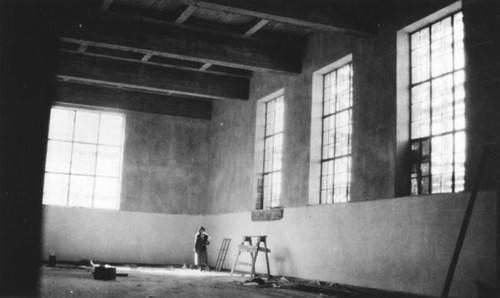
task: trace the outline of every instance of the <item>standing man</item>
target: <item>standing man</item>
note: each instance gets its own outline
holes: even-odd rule
[[[195,265],[199,267],[200,270],[207,269],[208,269],[207,247],[205,246],[209,245],[209,237],[207,233],[206,234],[205,229],[204,227],[200,227],[199,231],[195,236],[194,246],[195,256]]]

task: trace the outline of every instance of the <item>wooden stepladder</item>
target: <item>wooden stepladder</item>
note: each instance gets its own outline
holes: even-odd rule
[[[237,265],[244,265],[251,266],[251,273],[250,278],[254,277],[255,273],[255,265],[256,261],[259,251],[265,253],[267,269],[267,273],[269,277],[271,277],[270,270],[268,254],[272,251],[267,248],[266,240],[267,236],[243,236],[242,242],[238,247],[238,253],[234,262],[232,270],[230,275],[233,275]],[[238,262],[240,256],[242,252],[250,253],[251,259],[251,263]],[[255,244],[254,246],[252,238],[256,239],[255,240]],[[263,244],[263,246],[260,245]]]
[[[224,238],[216,261],[215,268],[216,271],[221,271],[223,267],[227,253],[231,239],[227,238]]]

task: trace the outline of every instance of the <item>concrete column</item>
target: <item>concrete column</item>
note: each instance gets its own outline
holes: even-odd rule
[[[500,149],[500,93],[499,72],[500,62],[499,43],[500,33],[499,2],[495,0],[480,0],[476,1],[464,1],[463,5],[466,63],[466,107],[468,146],[467,150],[466,177],[466,189],[471,189],[477,169],[478,162],[484,146],[493,146]],[[486,173],[482,185],[482,189],[494,189],[495,185],[492,175]],[[488,164],[491,170],[493,164],[491,160]],[[500,159],[497,155],[495,159]]]
[[[52,88],[53,66],[53,29],[50,23],[54,18],[47,1],[13,1],[7,0],[0,3],[0,147],[0,295],[35,295],[38,287],[38,273],[40,262],[39,252],[44,169]]]

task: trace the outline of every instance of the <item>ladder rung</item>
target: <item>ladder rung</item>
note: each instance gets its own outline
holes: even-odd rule
[[[239,262],[235,264],[238,265],[242,265],[249,266],[253,266],[253,264],[245,262]]]
[[[244,245],[240,245],[238,246],[239,250],[240,251],[254,253],[259,249],[257,246]]]
[[[271,250],[267,248],[257,246],[243,245],[238,245],[239,251],[246,252],[255,253],[257,250],[263,252],[271,252]]]

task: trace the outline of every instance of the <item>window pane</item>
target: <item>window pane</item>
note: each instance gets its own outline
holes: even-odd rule
[[[281,192],[281,172],[276,172],[271,175],[272,177],[272,194],[271,207],[275,207],[279,206],[279,200]]]
[[[435,77],[452,70],[453,62],[452,45],[453,39],[451,23],[451,17],[438,22],[431,26],[431,50],[432,76]]]
[[[411,195],[417,195],[419,194],[418,189],[418,181],[420,181],[416,178],[412,178],[411,181]]]
[[[429,194],[430,192],[429,181],[428,177],[424,177],[422,180],[421,184],[422,194]]]
[[[86,176],[72,175],[70,179],[69,200],[68,206],[83,207],[92,207],[92,200],[94,184],[94,178]]]
[[[119,184],[119,180],[116,178],[107,178],[97,177],[95,181],[94,208],[112,209],[116,209],[117,207],[116,205],[118,201]]]
[[[331,160],[322,163],[321,186],[321,203],[325,204],[332,203],[333,201],[333,178],[334,162],[335,161]]]
[[[99,122],[99,113],[90,112],[76,111],[76,124],[75,128],[74,141],[80,142],[91,143],[96,143],[97,141]]]
[[[426,157],[430,155],[430,139],[424,139],[426,140],[422,140],[422,157]]]
[[[64,140],[72,140],[73,136],[74,122],[75,112],[70,110],[54,108],[52,108],[50,116],[49,135],[49,139]]]
[[[47,145],[46,171],[51,172],[69,173],[70,169],[71,155],[72,143],[68,142],[54,141],[49,141]]]
[[[465,167],[465,163],[466,141],[465,132],[461,131],[455,135],[455,174],[455,192],[464,191]]]
[[[123,129],[123,117],[119,115],[101,114],[100,124],[99,129],[99,144],[102,144],[120,146],[122,143],[123,134],[122,136]]]
[[[268,208],[275,207],[279,206],[279,202],[281,191],[281,172],[274,172],[264,176],[264,207]]]
[[[93,175],[95,174],[96,154],[97,146],[95,145],[75,143],[73,145],[73,153],[72,160],[71,173],[78,174]]]
[[[63,206],[67,204],[69,175],[64,174],[46,173],[45,176],[44,188],[43,201],[44,204],[55,205],[63,205]]]
[[[274,128],[275,133],[278,133],[283,131],[283,125],[284,117],[283,119],[284,108],[283,97],[280,97],[276,99],[275,112],[275,120],[274,118],[275,124],[275,130]]]
[[[118,177],[120,172],[120,164],[121,148],[117,147],[103,146],[99,146],[98,150],[97,161],[96,175],[101,176]]]
[[[455,65],[455,69],[459,69],[464,68],[465,64],[464,46],[463,43],[464,35],[463,18],[462,13],[458,13],[454,15],[453,23],[454,31],[454,46],[455,52],[454,50],[455,59],[454,61]]]

